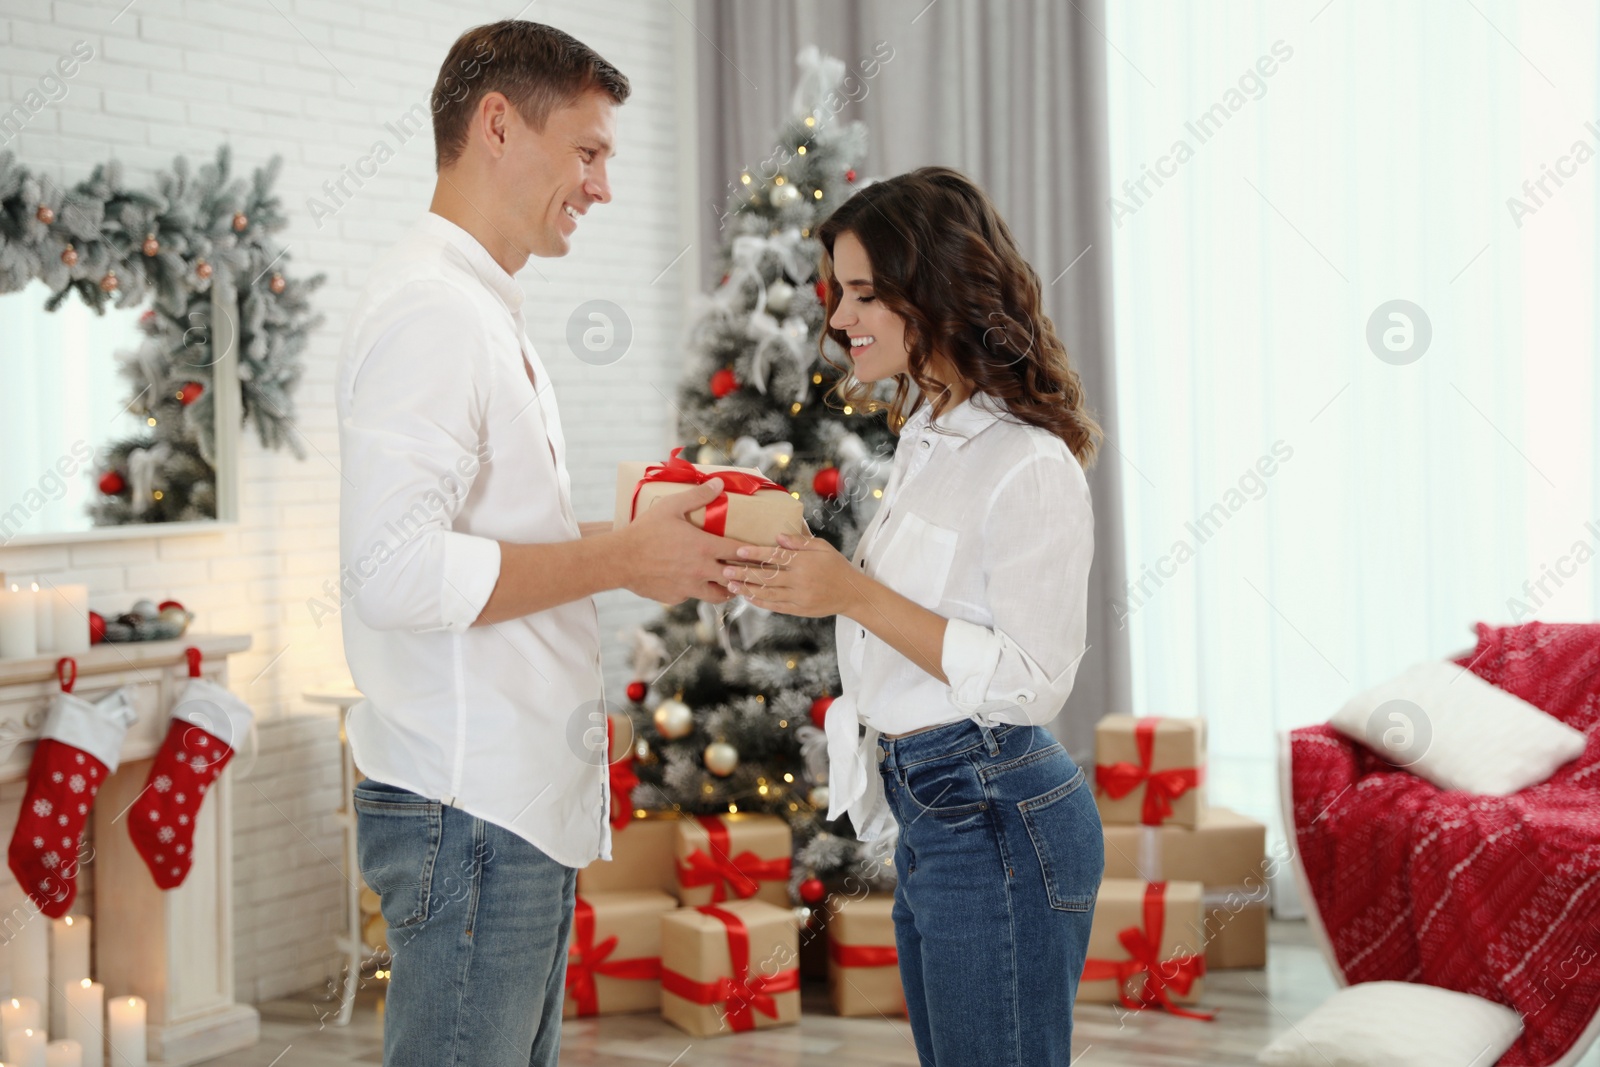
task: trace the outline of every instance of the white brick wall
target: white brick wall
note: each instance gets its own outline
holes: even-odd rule
[[[516,4],[294,0],[244,4],[222,0],[110,0],[99,2],[3,0],[0,13],[0,102],[7,110],[79,39],[95,47],[61,101],[36,114],[9,147],[27,164],[63,183],[78,182],[96,162],[118,157],[135,185],[182,153],[204,163],[228,140],[241,177],[276,153],[285,157],[279,184],[292,224],[283,234],[297,274],[328,273],[316,302],[329,320],[310,343],[297,403],[310,457],[303,463],[243,440],[239,525],[212,535],[0,550],[0,571],[88,582],[94,609],[120,613],[138,597],[177,598],[197,613],[199,630],[252,633],[255,648],[233,661],[233,688],[261,715],[263,752],[255,771],[237,785],[236,882],[237,976],[241,999],[258,999],[319,985],[336,970],[331,938],[339,907],[338,836],[328,816],[338,798],[337,727],[332,717],[306,712],[301,693],[346,679],[337,618],[317,626],[306,605],[337,572],[338,445],[331,389],[340,331],[370,266],[427,205],[434,182],[431,129],[413,138],[319,230],[305,202],[358,157],[415,103],[425,103],[447,46],[464,28],[513,15]],[[673,428],[669,403],[679,366],[685,286],[696,276],[698,248],[667,269],[694,232],[679,204],[692,204],[692,109],[679,94],[692,30],[669,5],[636,0],[545,0],[525,15],[562,27],[596,48],[630,77],[635,93],[618,115],[619,157],[611,167],[615,200],[590,212],[564,260],[535,260],[523,274],[529,332],[551,372],[561,402],[579,519],[608,518],[616,461],[660,456]],[[583,365],[565,348],[565,319],[580,302],[611,299],[627,311],[636,331],[629,355],[607,368]],[[613,634],[623,625],[652,616],[652,606],[617,591],[600,598],[608,678],[614,693],[628,676]]]

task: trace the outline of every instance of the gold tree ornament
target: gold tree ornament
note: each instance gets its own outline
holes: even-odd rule
[[[246,214],[242,212],[237,212],[233,215],[232,222],[232,227],[237,232],[243,232],[248,226],[248,218]]]
[[[277,294],[281,294],[286,287],[286,282],[282,274],[274,273],[269,283],[269,287],[272,293]]]
[[[102,278],[99,283],[101,290],[108,293],[116,291],[119,287],[120,283],[114,271],[109,271]]]
[[[213,270],[212,266],[204,259],[199,259],[196,264],[195,269],[197,276],[203,279],[208,279],[212,276]]]
[[[148,233],[141,246],[142,253],[148,257],[154,257],[160,252],[160,244],[154,233]]]
[[[41,204],[36,211],[36,217],[38,221],[46,225],[52,224],[55,219],[55,211],[47,205]]]
[[[70,243],[61,254],[60,258],[62,263],[69,267],[73,267],[78,263],[79,255],[75,248]]]

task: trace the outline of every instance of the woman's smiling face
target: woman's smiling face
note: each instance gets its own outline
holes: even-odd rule
[[[908,372],[908,352],[905,345],[905,322],[899,315],[883,306],[876,298],[873,287],[871,264],[864,247],[853,232],[839,234],[832,251],[833,272],[842,289],[839,303],[829,321],[829,327],[847,333],[850,339],[849,353],[857,380],[870,383]]]

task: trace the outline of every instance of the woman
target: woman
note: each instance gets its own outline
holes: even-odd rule
[[[1100,430],[1085,408],[1081,383],[1043,310],[1038,279],[984,192],[954,170],[932,166],[862,188],[820,227],[830,337],[849,352],[852,372],[835,389],[839,398],[872,413],[872,383],[893,377],[897,383],[888,419],[900,437],[885,497],[850,561],[823,540],[781,537],[778,549],[740,549],[746,565],[728,567],[729,589],[763,608],[809,618],[835,615],[843,693],[829,708],[830,819],[847,812],[863,841],[897,832],[893,918],[909,1017],[920,1059],[941,1066],[1069,1064],[1072,1012],[1104,859],[1100,821],[1083,772],[1043,725],[1061,710],[1085,649],[1087,576],[1092,556],[1091,504],[1082,465],[1092,460]],[[914,381],[919,393],[907,419],[906,402]]]

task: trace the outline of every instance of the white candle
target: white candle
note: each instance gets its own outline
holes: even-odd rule
[[[0,590],[0,658],[29,658],[37,655],[36,620],[33,594],[12,584],[9,589]]]
[[[80,1043],[83,1067],[103,1067],[105,1043],[103,1025],[105,1016],[104,999],[104,986],[86,977],[79,981],[66,986],[68,1009],[65,1028],[65,1036]]]
[[[107,1031],[109,1038],[111,1067],[147,1067],[146,1054],[146,1001],[139,996],[117,996],[107,1004]]]
[[[42,1028],[40,1002],[33,997],[24,996],[11,998],[0,1002],[0,1032],[8,1035],[12,1032],[30,1028]],[[13,1060],[17,1058],[14,1052],[8,1047],[6,1051],[7,1060]]]
[[[54,599],[47,593],[41,593],[39,582],[33,581],[30,590],[33,595],[35,618],[36,652],[47,653],[54,650]]]
[[[31,999],[40,1005],[48,1003],[49,993],[48,967],[49,961],[49,921],[28,901],[18,907],[18,912],[27,916],[10,943],[11,991],[13,997]],[[8,1025],[0,1015],[0,1033]],[[42,1022],[36,1019],[27,1025],[42,1027]]]
[[[47,1067],[45,1056],[46,1036],[42,1030],[30,1027],[10,1030],[6,1032],[7,1061],[15,1067]]]
[[[68,1005],[67,994],[69,989],[88,977],[92,923],[88,917],[70,915],[52,921],[51,933],[49,1034],[61,1035],[67,1032]]]
[[[46,1067],[83,1067],[84,1059],[83,1050],[78,1041],[69,1038],[50,1042],[46,1047],[45,1059]]]
[[[88,586],[80,584],[56,585],[51,592],[54,602],[53,613],[53,652],[58,655],[77,655],[88,651],[91,645],[89,627]]]

